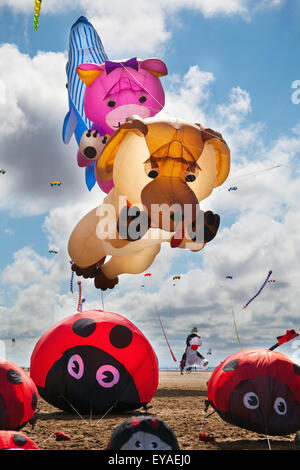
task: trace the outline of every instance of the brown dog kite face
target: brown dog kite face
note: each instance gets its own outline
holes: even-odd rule
[[[97,164],[97,170],[101,179],[108,179],[113,176],[114,184],[120,194],[126,197],[130,204],[143,206],[147,211],[153,225],[168,231],[175,231],[177,226],[184,219],[186,224],[191,224],[196,218],[199,211],[199,202],[211,194],[213,188],[223,183],[229,173],[229,149],[220,135],[209,129],[205,130],[199,125],[175,121],[162,121],[133,119],[128,121],[114,134],[106,146]]]

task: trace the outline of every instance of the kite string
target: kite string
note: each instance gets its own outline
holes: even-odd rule
[[[164,106],[163,104],[158,101],[144,85],[138,80],[134,76],[125,65],[120,62],[121,65],[132,78],[158,103],[163,110]],[[207,134],[210,135],[215,138],[222,141],[224,139],[222,139],[217,135],[214,134],[210,132],[205,129],[200,129],[203,131]],[[170,114],[169,112],[165,110],[166,114]],[[157,135],[156,137],[161,138],[161,136]],[[193,147],[196,148],[198,147]]]
[[[235,331],[239,345],[240,345],[241,350],[243,349],[242,347],[238,333],[237,327],[235,319],[233,307],[232,308],[232,314],[233,322],[235,330]]]

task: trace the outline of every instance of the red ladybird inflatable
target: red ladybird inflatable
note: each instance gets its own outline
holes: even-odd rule
[[[207,385],[208,403],[214,407],[222,419],[230,423],[249,430],[270,435],[286,435],[298,431],[300,423],[300,366],[294,363],[284,354],[267,349],[258,348],[241,351],[230,356],[215,368]]]
[[[0,431],[0,450],[14,450],[18,449],[29,450],[40,450],[37,444],[30,438],[24,434],[20,432],[10,431]]]
[[[135,325],[120,315],[99,310],[90,310],[72,315],[55,325],[42,336],[36,345],[32,354],[30,371],[31,377],[35,383],[41,396],[49,403],[67,412],[94,413],[107,411],[108,409],[123,410],[132,410],[146,405],[152,398],[158,386],[158,365],[155,353],[147,339]]]
[[[36,417],[38,400],[38,392],[34,383],[27,373],[20,367],[9,361],[1,359],[0,362],[0,430],[18,430],[25,426],[28,422],[33,422]]]

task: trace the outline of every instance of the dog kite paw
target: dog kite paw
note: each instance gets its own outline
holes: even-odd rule
[[[139,207],[133,206],[126,206],[121,209],[117,223],[117,230],[119,234],[120,238],[131,241],[135,241],[141,239],[146,233],[149,230],[151,222],[146,211],[140,211]]]
[[[108,278],[103,272],[101,268],[99,268],[95,277],[94,282],[95,287],[104,291],[108,289],[113,289],[115,286],[119,281],[118,277],[117,277],[113,279]]]
[[[220,216],[217,214],[215,214],[211,211],[201,212],[201,221],[197,220],[192,223],[188,228],[188,232],[190,239],[194,242],[202,242],[206,243],[211,241],[216,235],[219,227],[220,221]]]
[[[72,271],[73,271],[78,275],[76,276],[81,276],[85,278],[91,278],[95,277],[97,270],[97,264],[90,266],[86,268],[81,268],[77,265],[74,262],[71,267]]]
[[[220,223],[220,216],[217,214],[215,214],[211,211],[206,211],[204,214],[204,240],[206,243],[211,241],[216,235],[217,234]]]

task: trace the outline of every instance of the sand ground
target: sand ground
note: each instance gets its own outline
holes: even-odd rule
[[[202,371],[181,375],[179,371],[160,371],[159,387],[151,403],[153,407],[148,413],[164,420],[171,428],[176,435],[181,450],[288,450],[300,450],[300,444],[294,441],[295,434],[279,437],[269,437],[239,428],[226,423],[215,413],[206,418],[204,413],[206,394],[206,384],[212,372]],[[39,418],[35,426],[27,425],[21,430],[34,440],[42,450],[105,450],[113,431],[117,426],[130,417],[137,416],[145,411],[141,410],[120,414],[113,414],[109,413],[105,416],[80,416],[76,414],[66,414],[39,398]],[[213,434],[215,441],[207,443],[199,440],[199,436],[202,432]],[[55,432],[62,431],[72,438],[68,441],[56,441]]]

